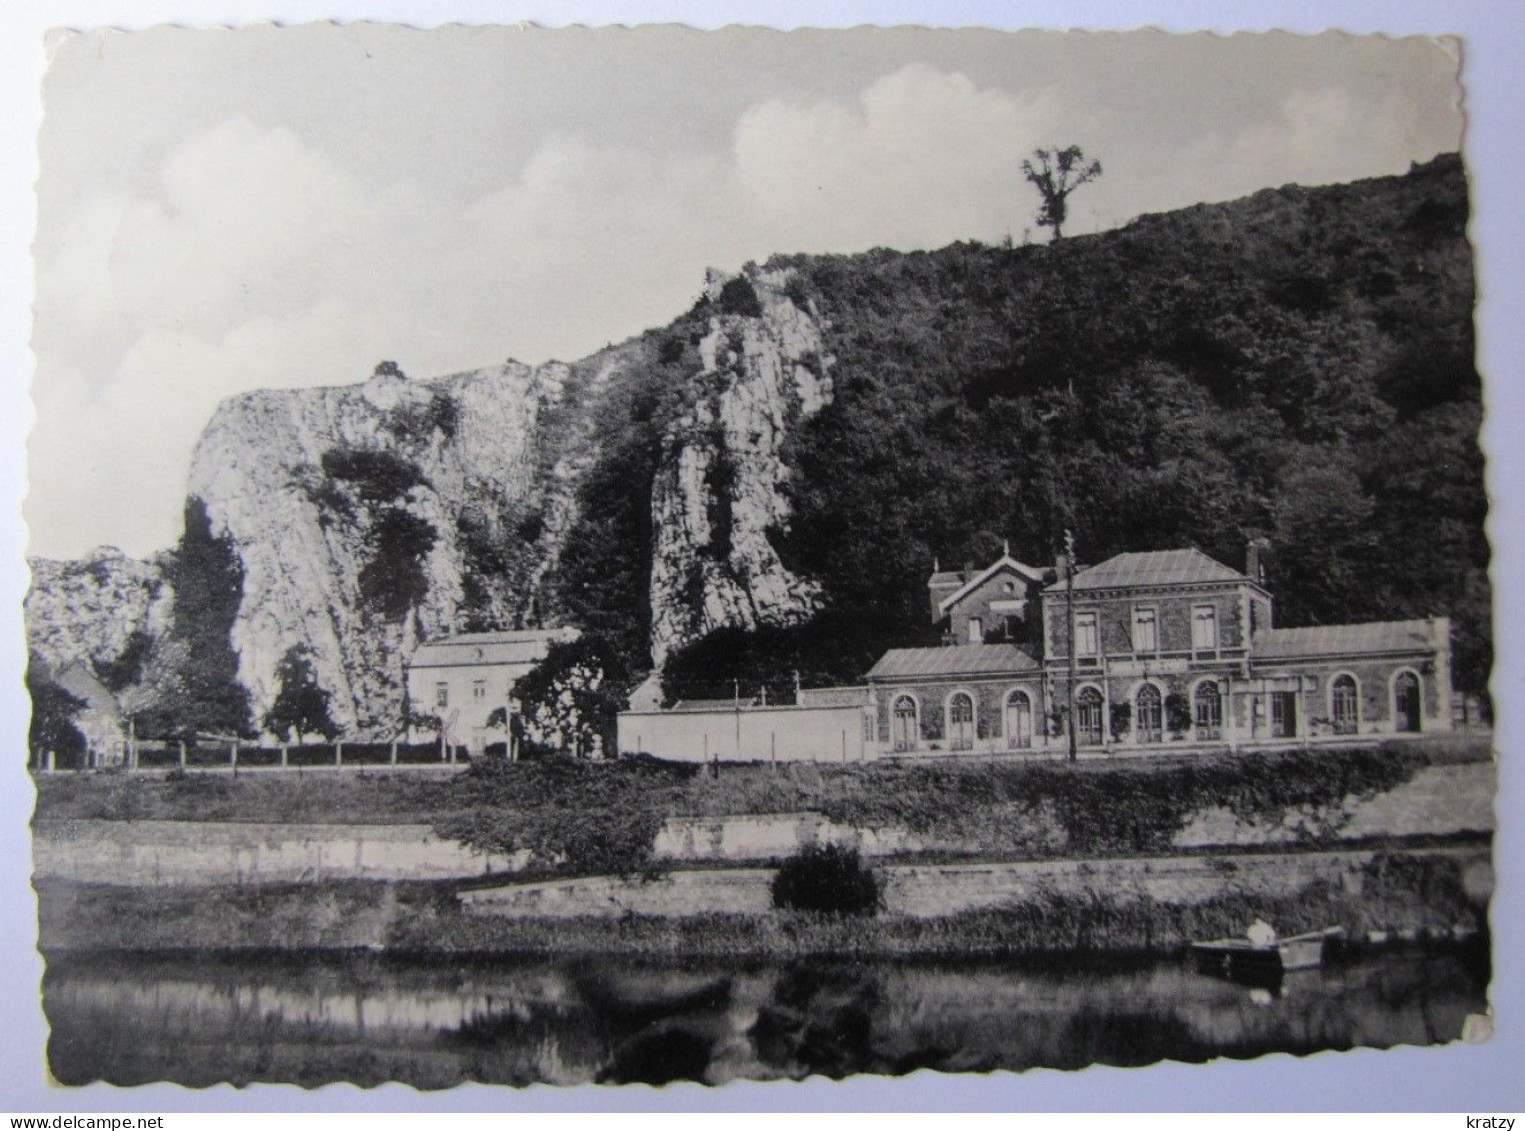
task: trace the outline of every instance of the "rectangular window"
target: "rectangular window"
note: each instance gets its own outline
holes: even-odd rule
[[[1097,619],[1095,612],[1077,613],[1075,620],[1075,652],[1078,657],[1093,656],[1098,654]]]
[[[1134,653],[1155,653],[1158,649],[1156,610],[1152,608],[1135,609],[1134,620]]]
[[[485,680],[477,680],[473,682],[472,691],[473,700],[477,702],[484,702],[487,697],[487,686]]]
[[[981,617],[970,617],[968,623],[968,643],[975,644],[983,643],[983,629]]]
[[[1216,651],[1218,645],[1218,637],[1215,607],[1207,605],[1193,607],[1193,651]]]
[[[437,707],[447,707],[449,704],[449,691],[448,684],[444,682],[440,682],[435,685],[435,702]]]
[[[1296,733],[1296,694],[1292,692],[1271,692],[1270,696],[1271,716],[1271,733],[1273,737],[1282,738],[1294,737]]]

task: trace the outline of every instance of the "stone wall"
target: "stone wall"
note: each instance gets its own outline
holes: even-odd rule
[[[1145,899],[1190,906],[1231,892],[1270,898],[1294,896],[1317,881],[1332,882],[1358,894],[1362,882],[1361,869],[1375,853],[1366,850],[1285,855],[1280,853],[1081,861],[1039,861],[986,864],[893,866],[882,869],[885,914],[930,918],[1026,903],[1050,895],[1080,895],[1105,905]],[[620,880],[610,877],[583,878],[470,890],[459,895],[464,907],[475,913],[522,917],[618,916],[629,913],[659,916],[684,916],[705,913],[764,913],[772,910],[770,869],[729,869],[677,872],[657,880]],[[1486,847],[1434,850],[1461,861],[1468,892],[1483,900],[1492,892],[1493,876]]]
[[[1493,763],[1470,763],[1431,767],[1419,771],[1412,780],[1391,791],[1347,805],[1334,814],[1313,814],[1295,810],[1276,823],[1248,823],[1219,807],[1200,811],[1172,842],[1179,847],[1269,845],[1297,841],[1303,829],[1326,828],[1340,840],[1395,836],[1438,836],[1495,830],[1495,769]]]
[[[523,858],[479,854],[451,840],[441,838],[427,825],[353,825],[64,820],[35,822],[33,833],[33,876],[37,880],[59,879],[108,884],[190,886],[346,879],[413,880],[460,877],[516,870],[524,865]]]
[[[1176,848],[1235,847],[1296,843],[1315,831],[1346,841],[1375,837],[1447,836],[1462,833],[1486,833],[1494,830],[1494,766],[1489,762],[1423,768],[1409,782],[1369,800],[1356,800],[1328,813],[1291,811],[1277,821],[1246,822],[1222,807],[1199,811],[1171,842]],[[749,861],[783,858],[806,846],[834,843],[855,847],[867,857],[925,853],[972,855],[989,848],[976,837],[920,835],[902,827],[860,828],[837,824],[814,812],[719,817],[670,817],[655,841],[656,856],[675,861],[704,860]],[[1029,822],[1033,849],[1062,842],[1063,832],[1049,814],[1019,819]]]

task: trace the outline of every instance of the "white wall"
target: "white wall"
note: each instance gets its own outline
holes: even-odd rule
[[[620,754],[647,753],[667,760],[688,762],[721,761],[862,761],[875,757],[873,744],[864,740],[865,709],[858,706],[774,706],[700,712],[622,712],[618,719],[618,744]]]

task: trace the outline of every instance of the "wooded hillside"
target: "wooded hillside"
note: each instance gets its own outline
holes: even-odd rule
[[[1479,379],[1474,363],[1472,258],[1465,234],[1469,206],[1462,164],[1453,154],[1400,176],[1325,188],[1268,190],[1240,201],[1145,217],[1118,231],[1011,250],[966,243],[931,252],[777,258],[799,272],[798,298],[827,319],[835,401],[798,429],[789,447],[795,520],[775,541],[789,567],[825,582],[828,608],[808,626],[702,641],[669,664],[671,691],[729,691],[729,681],[802,667],[809,681],[858,678],[885,647],[928,639],[924,584],[935,555],[946,568],[990,560],[1005,538],[1023,561],[1049,562],[1068,527],[1085,561],[1124,551],[1193,545],[1238,568],[1249,536],[1270,537],[1269,578],[1283,626],[1444,614],[1455,618],[1458,684],[1482,691],[1492,658]]]

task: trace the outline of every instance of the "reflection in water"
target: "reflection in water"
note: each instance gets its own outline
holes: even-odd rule
[[[1478,949],[1362,959],[1264,984],[1239,985],[1196,972],[1183,960],[923,962],[806,961],[731,965],[705,960],[678,965],[634,960],[414,960],[321,956],[305,958],[122,957],[53,959],[44,981],[44,1005],[52,1026],[48,1057],[63,1083],[173,1081],[191,1085],[259,1081],[378,1083],[395,1079],[428,1089],[471,1080],[506,1084],[755,1079],[860,1073],[899,1074],[925,1067],[946,1071],[1147,1064],[1163,1058],[1183,1060],[1456,1040],[1467,1014],[1484,1011],[1488,955]]]

